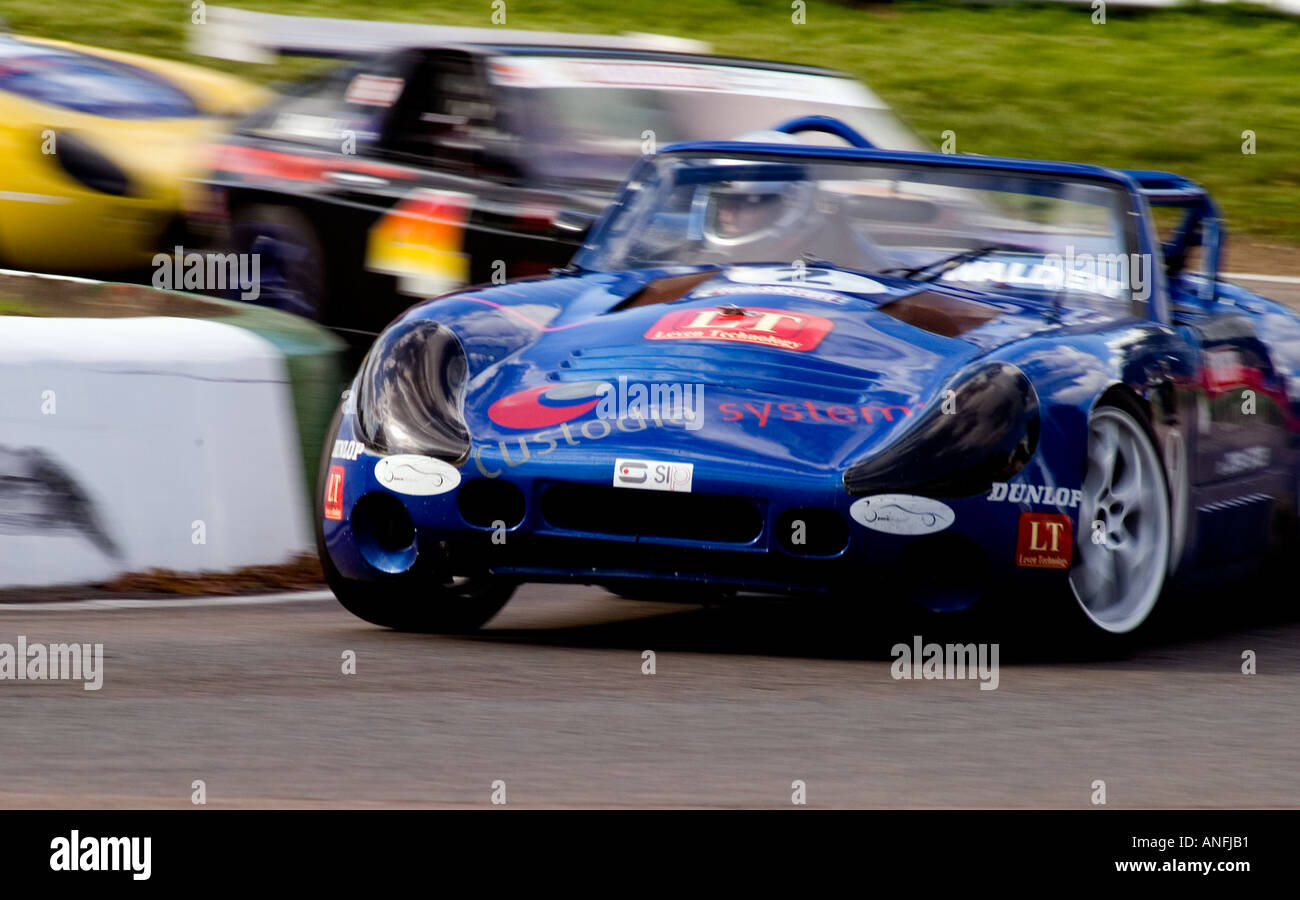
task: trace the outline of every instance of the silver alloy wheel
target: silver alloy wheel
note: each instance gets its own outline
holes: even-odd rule
[[[1143,427],[1128,413],[1114,406],[1098,407],[1089,421],[1087,460],[1076,540],[1077,559],[1070,575],[1071,587],[1084,613],[1097,627],[1117,635],[1135,630],[1146,618],[1155,606],[1165,580],[1170,552],[1170,505],[1163,468]]]

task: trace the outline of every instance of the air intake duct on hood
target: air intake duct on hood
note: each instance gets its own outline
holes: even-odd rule
[[[962,372],[940,393],[937,401],[894,440],[872,456],[849,467],[842,480],[850,495],[861,496],[883,493],[907,493],[939,499],[959,499],[989,492],[993,482],[1009,480],[1025,466],[1037,447],[1040,425],[1038,397],[1027,377],[1016,366],[1000,362],[982,362]]]

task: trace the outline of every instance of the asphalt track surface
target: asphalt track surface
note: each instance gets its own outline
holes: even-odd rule
[[[457,637],[403,634],[369,626],[344,611],[325,592],[262,599],[0,604],[0,641],[103,643],[103,689],[86,692],[78,682],[0,680],[0,806],[27,808],[190,808],[194,780],[205,782],[207,807],[492,807],[493,782],[505,781],[507,807],[791,807],[793,781],[805,782],[808,807],[1093,807],[1094,781],[1105,781],[1107,807],[1300,807],[1300,593],[1293,583],[1236,585],[1183,604],[1136,649],[1116,659],[1063,654],[1052,634],[947,634],[935,618],[893,613],[841,619],[801,605],[757,601],[712,608],[619,599],[594,588],[529,585],[479,635]],[[1001,642],[998,688],[982,691],[977,680],[895,680],[890,646],[919,634],[927,641],[987,639]],[[1264,292],[1295,302],[1300,288],[1288,286]],[[1244,651],[1254,651],[1258,674],[1242,674]],[[342,674],[343,653],[356,653],[356,674]],[[642,674],[646,650],[655,653],[655,675]]]
[[[793,781],[805,781],[809,807],[1089,807],[1094,779],[1105,780],[1108,807],[1300,807],[1300,616],[1270,608],[1205,622],[1222,608],[1190,609],[1182,624],[1121,659],[1057,659],[1050,638],[1001,644],[998,688],[981,692],[978,681],[904,681],[891,678],[892,641],[963,639],[903,617],[860,629],[789,604],[762,602],[711,608],[618,599],[593,588],[526,586],[483,632],[467,637],[402,634],[368,626],[324,596],[288,602],[165,606],[166,602],[0,607],[0,641],[104,643],[103,687],[86,692],[78,682],[0,681],[0,806],[30,808],[190,807],[193,781],[205,781],[208,807],[490,807],[493,781],[505,781],[507,807],[790,807]],[[1242,651],[1256,652],[1258,674],[1241,674]],[[345,650],[356,652],[356,674],[341,673]],[[655,675],[643,674],[643,651],[655,651]]]

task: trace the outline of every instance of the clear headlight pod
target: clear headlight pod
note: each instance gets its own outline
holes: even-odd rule
[[[359,431],[366,444],[386,453],[411,453],[433,457],[459,464],[469,456],[470,438],[463,414],[463,399],[467,382],[468,368],[465,352],[450,329],[429,320],[415,320],[400,324],[382,334],[370,350],[358,376],[356,405]]]
[[[131,179],[119,166],[85,140],[69,132],[57,134],[54,157],[66,174],[81,184],[95,191],[114,196],[126,196],[131,193],[132,186]]]
[[[871,457],[849,467],[842,478],[846,489],[854,497],[882,493],[907,493],[939,499],[958,499],[989,492],[993,482],[1009,480],[1027,464],[1038,444],[1040,423],[1038,398],[1028,378],[1015,365],[985,361],[961,373],[941,395],[941,401],[922,413],[904,433]]]

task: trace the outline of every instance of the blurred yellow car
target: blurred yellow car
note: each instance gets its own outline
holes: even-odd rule
[[[232,76],[181,63],[56,41],[0,34],[0,195],[0,266],[45,271],[97,272],[146,266],[154,252],[172,242],[181,221],[183,179],[201,168],[203,143],[229,120],[248,113],[272,97],[267,91]]]

